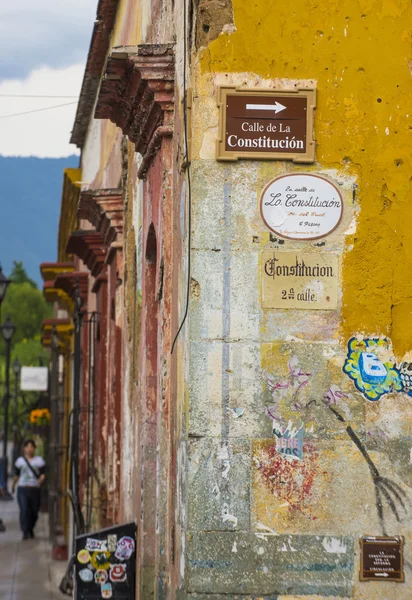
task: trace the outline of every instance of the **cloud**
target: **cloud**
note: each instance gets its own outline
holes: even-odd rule
[[[47,66],[57,68],[65,67],[85,60],[96,15],[97,0],[13,0],[13,2],[3,2],[0,11],[0,80],[15,78],[24,78],[33,70],[42,66]]]
[[[80,91],[84,70],[84,64],[80,63],[66,68],[56,69],[45,67],[33,71],[28,78],[21,80],[9,80],[0,84],[0,154],[6,156],[64,157],[77,152],[76,148],[69,144],[70,134],[74,121],[78,95]],[[71,98],[29,98],[3,97],[10,94],[23,95],[47,95],[74,96]],[[50,107],[68,103],[74,103],[63,107],[13,117],[3,118],[8,115]]]

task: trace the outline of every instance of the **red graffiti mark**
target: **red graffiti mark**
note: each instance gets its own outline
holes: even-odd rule
[[[318,472],[318,454],[309,443],[305,443],[303,448],[304,452],[304,460],[289,460],[281,456],[276,449],[276,444],[272,444],[263,449],[262,453],[262,457],[259,463],[258,469],[265,484],[274,495],[278,498],[289,503],[291,509],[299,510],[304,513],[310,512],[308,504],[308,500],[312,494],[312,490],[315,479]]]

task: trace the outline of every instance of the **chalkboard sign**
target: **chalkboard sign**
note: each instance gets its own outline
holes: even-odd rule
[[[377,537],[371,536],[361,538],[360,542],[361,548],[361,563],[360,580],[364,581],[368,580],[391,581],[404,582],[403,561],[403,539],[401,536],[389,537]]]
[[[136,548],[136,523],[129,523],[81,535],[76,537],[75,588],[74,600],[99,600],[103,599],[124,600],[135,600]]]

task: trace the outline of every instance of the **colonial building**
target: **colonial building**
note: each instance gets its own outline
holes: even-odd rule
[[[81,151],[80,193],[63,202],[58,263],[42,266],[46,292],[65,311],[62,322],[45,323],[45,329],[68,327],[66,319],[74,317],[70,349],[73,366],[65,353],[65,373],[73,369],[70,491],[76,532],[129,521],[137,521],[137,598],[267,597],[285,600],[303,598],[410,598],[411,538],[410,521],[411,317],[410,166],[407,137],[411,128],[408,23],[412,16],[406,2],[288,3],[211,1],[99,0],[72,138]],[[383,567],[367,545],[376,543],[385,555]]]

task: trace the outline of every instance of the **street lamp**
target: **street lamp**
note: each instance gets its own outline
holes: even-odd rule
[[[17,460],[18,456],[18,445],[17,424],[18,402],[18,385],[19,377],[21,369],[21,364],[17,358],[13,361],[12,368],[13,372],[15,376],[14,389],[14,396],[13,419],[13,464]]]
[[[7,279],[3,273],[2,268],[0,264],[0,321],[1,319],[1,306],[7,291],[8,285],[12,282]],[[7,476],[5,472],[4,477],[4,481],[7,487]],[[3,464],[0,464],[0,468],[1,467],[5,468],[5,459],[3,459]],[[2,481],[0,476],[0,492],[2,492]],[[0,494],[0,498],[4,498],[4,496]]]
[[[7,316],[6,320],[0,328],[2,332],[3,337],[6,342],[10,342],[14,334],[16,328],[15,327],[11,320],[10,316]]]
[[[9,399],[10,395],[9,391],[10,383],[10,363],[11,341],[15,331],[15,327],[12,322],[9,316],[7,316],[6,320],[0,328],[4,339],[6,343],[6,362],[5,381],[4,404],[4,426],[3,449],[3,457],[5,484],[5,495],[9,497],[8,488],[8,458],[7,453],[8,437],[9,405]]]

